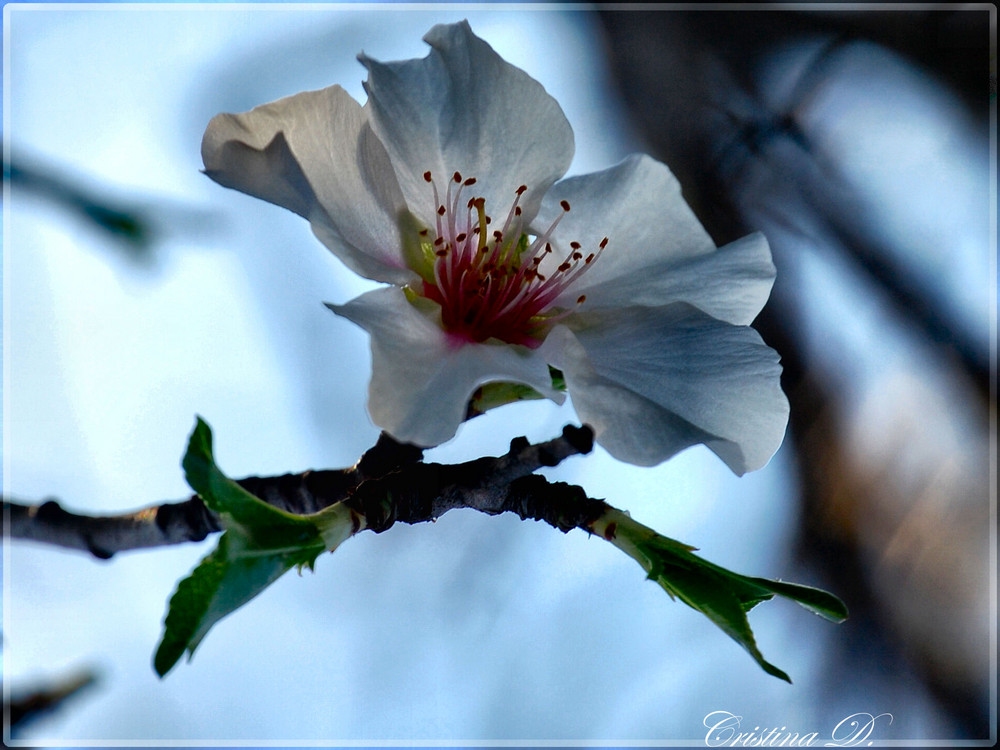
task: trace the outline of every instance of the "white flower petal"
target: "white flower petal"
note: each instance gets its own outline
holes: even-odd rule
[[[583,253],[596,252],[603,237],[609,237],[608,247],[572,288],[582,291],[631,276],[642,276],[647,267],[714,251],[716,246],[683,199],[678,181],[665,165],[645,155],[632,155],[610,169],[565,179],[554,185],[544,199],[538,216],[531,224],[536,233],[544,232],[562,213],[561,201],[569,201],[571,210],[563,216],[553,235],[553,245],[559,249],[558,261],[563,261],[571,240],[581,243]]]
[[[351,320],[369,332],[371,339],[373,373],[369,391],[368,409],[374,423],[399,440],[423,446],[439,445],[453,437],[465,416],[468,401],[478,387],[489,382],[512,382],[527,384],[558,403],[565,397],[552,389],[548,365],[538,353],[524,347],[457,342],[407,300],[400,288],[388,287],[369,292],[341,306],[327,305],[337,314]]]
[[[567,298],[558,302],[568,306],[583,292],[587,296],[586,309],[635,305],[660,306],[674,302],[686,302],[716,318],[735,325],[749,325],[761,310],[770,295],[776,272],[766,238],[760,233],[753,233],[715,251],[677,259],[670,258],[652,263],[640,272],[627,274],[589,287],[574,285],[563,295]],[[580,281],[586,282],[586,273]]]
[[[382,63],[360,54],[359,58],[370,72],[366,83],[373,126],[390,154],[410,209],[432,227],[436,207],[422,173],[430,170],[441,190],[455,171],[478,180],[470,195],[485,197],[487,213],[502,222],[520,184],[529,186],[520,203],[526,221],[535,215],[543,193],[567,170],[575,148],[572,130],[557,102],[530,75],[503,60],[488,44],[474,35],[466,21],[456,24],[434,26],[423,39],[433,47],[426,58]]]
[[[597,441],[615,457],[639,465],[655,465],[691,444],[705,443],[739,475],[764,466],[781,443],[787,422],[788,404],[779,384],[780,368],[776,352],[765,345],[754,329],[720,322],[687,305],[681,303],[658,308],[639,307],[598,311],[576,317],[569,325],[556,327],[539,350],[563,372],[579,418],[594,427]]]
[[[399,219],[406,207],[387,154],[368,124],[366,111],[338,85],[321,90],[300,93],[240,114],[220,114],[210,121],[201,145],[206,174],[217,182],[284,207],[309,219],[317,236],[354,271],[376,280],[405,284],[416,276],[402,260]]]

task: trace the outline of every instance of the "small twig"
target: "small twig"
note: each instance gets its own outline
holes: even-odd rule
[[[219,519],[195,494],[188,499],[178,502],[167,502],[128,513],[100,516],[77,514],[64,509],[53,498],[39,505],[29,505],[4,499],[4,523],[12,539],[30,540],[88,552],[100,559],[110,559],[116,552],[201,541],[211,534],[222,530]],[[237,481],[244,489],[280,509],[299,514],[309,514],[342,500],[360,483],[421,459],[423,451],[417,447],[400,443],[383,433],[373,447],[366,451],[356,465],[346,469],[304,472],[273,477],[250,477]]]
[[[312,514],[338,502],[344,502],[364,517],[364,527],[380,533],[397,521],[416,523],[430,520],[453,508],[466,507],[493,514],[511,511],[523,518],[542,520],[564,531],[597,518],[602,502],[588,499],[580,489],[532,475],[538,468],[556,465],[570,455],[590,452],[594,435],[589,428],[566,427],[561,437],[531,445],[524,437],[513,440],[508,454],[452,465],[423,463],[421,449],[399,443],[385,435],[349,469],[311,471],[272,477],[250,477],[236,481],[246,490],[271,505],[296,514]],[[4,500],[5,525],[13,539],[31,540],[88,552],[100,559],[110,559],[116,552],[199,541],[222,529],[218,517],[195,495],[185,501],[155,505],[131,513],[103,516],[82,515],[65,510],[54,499],[35,506]]]
[[[5,528],[9,530],[10,538],[41,542],[66,548],[86,551],[100,559],[109,559],[118,551],[155,547],[204,540],[209,533],[221,530],[217,520],[196,495],[185,502],[166,503],[129,513],[106,516],[89,516],[66,511],[56,500],[50,499],[39,505],[27,505],[5,499],[3,506]]]
[[[13,690],[9,707],[10,730],[14,734],[35,719],[59,709],[68,699],[97,682],[97,675],[90,671],[83,671],[63,677],[56,681],[40,686],[29,692],[21,690]]]

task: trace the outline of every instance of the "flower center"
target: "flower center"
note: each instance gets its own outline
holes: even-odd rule
[[[532,238],[522,231],[520,199],[527,187],[519,186],[502,227],[494,230],[482,197],[473,197],[462,203],[462,192],[476,183],[476,178],[463,179],[457,171],[449,181],[443,201],[430,172],[424,172],[424,179],[431,185],[437,218],[435,231],[424,227],[418,231],[423,283],[419,288],[408,288],[411,294],[431,300],[440,306],[442,326],[461,341],[481,342],[491,338],[535,348],[539,346],[552,326],[572,311],[553,306],[554,301],[585,272],[608,244],[605,237],[597,250],[584,256],[579,243],[570,242],[571,251],[563,261],[553,269],[550,262],[544,263],[546,273],[542,274],[543,261],[554,251],[548,239],[570,206],[565,200],[560,203],[563,211],[546,231]],[[576,301],[577,306],[586,300],[582,294]]]

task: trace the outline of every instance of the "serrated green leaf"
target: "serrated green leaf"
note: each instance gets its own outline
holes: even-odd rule
[[[269,553],[247,548],[237,532],[227,531],[222,536],[217,547],[201,561],[189,577],[180,582],[169,604],[164,633],[154,658],[154,667],[161,678],[169,671],[186,651],[190,657],[203,638],[217,622],[249,601],[291,568],[300,565],[311,565],[324,547],[280,553]]]
[[[743,647],[766,672],[787,682],[792,683],[788,674],[764,658],[757,645],[746,615],[746,611],[731,589],[726,586],[724,582],[704,570],[695,570],[657,579],[665,589],[669,586],[679,593],[679,598],[693,608],[703,613],[728,635]]]
[[[318,555],[328,549],[334,549],[353,532],[353,521],[349,510],[338,504],[317,514],[299,516],[273,508],[244,490],[222,473],[213,461],[211,429],[199,417],[182,463],[189,483],[207,505],[218,514],[225,528],[216,548],[202,560],[189,577],[181,581],[170,600],[164,624],[164,632],[154,657],[154,668],[162,678],[187,650],[189,657],[207,633],[217,622],[249,601],[294,566],[312,568]]]
[[[791,683],[789,676],[764,658],[757,646],[746,613],[759,603],[770,599],[776,594],[792,600],[809,610],[834,622],[841,622],[848,617],[847,607],[832,594],[809,586],[740,575],[693,555],[695,548],[659,534],[617,510],[610,509],[593,526],[594,531],[610,541],[635,559],[647,572],[649,578],[655,581],[670,594],[706,616],[745,649],[767,673]]]
[[[170,600],[164,624],[164,633],[154,656],[154,667],[158,675],[162,677],[172,668],[186,650],[192,653],[200,638],[196,636],[206,616],[217,591],[225,575],[227,564],[224,558],[223,544],[221,539],[215,550],[205,557],[188,577],[180,582]]]
[[[265,503],[245,490],[222,473],[215,463],[212,452],[212,434],[210,428],[199,416],[182,463],[187,482],[199,495],[208,507],[220,515],[226,529],[239,529],[259,547],[267,549],[294,549],[320,543],[320,529],[310,517],[288,513]]]
[[[849,613],[845,603],[834,595],[824,590],[802,584],[798,584],[777,580],[757,578],[747,578],[752,582],[790,600],[794,601],[806,609],[834,623],[840,623],[848,619]]]

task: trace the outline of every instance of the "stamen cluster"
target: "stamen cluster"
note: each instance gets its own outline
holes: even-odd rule
[[[552,307],[553,303],[596,260],[609,241],[605,237],[597,250],[584,256],[579,242],[570,242],[571,252],[554,270],[546,263],[547,275],[542,273],[543,260],[554,251],[548,239],[570,207],[567,201],[561,201],[562,212],[546,230],[532,240],[522,229],[520,200],[528,186],[519,186],[501,229],[491,229],[492,217],[487,215],[484,197],[473,197],[462,203],[463,190],[477,184],[474,177],[464,179],[458,171],[452,174],[443,201],[430,171],[422,176],[432,187],[437,226],[432,240],[429,227],[419,230],[420,243],[426,257],[432,258],[433,278],[424,278],[420,295],[440,304],[442,324],[449,333],[468,341],[481,342],[491,338],[537,348],[553,324],[567,315],[570,311]],[[584,303],[585,295],[576,299],[576,305]]]

